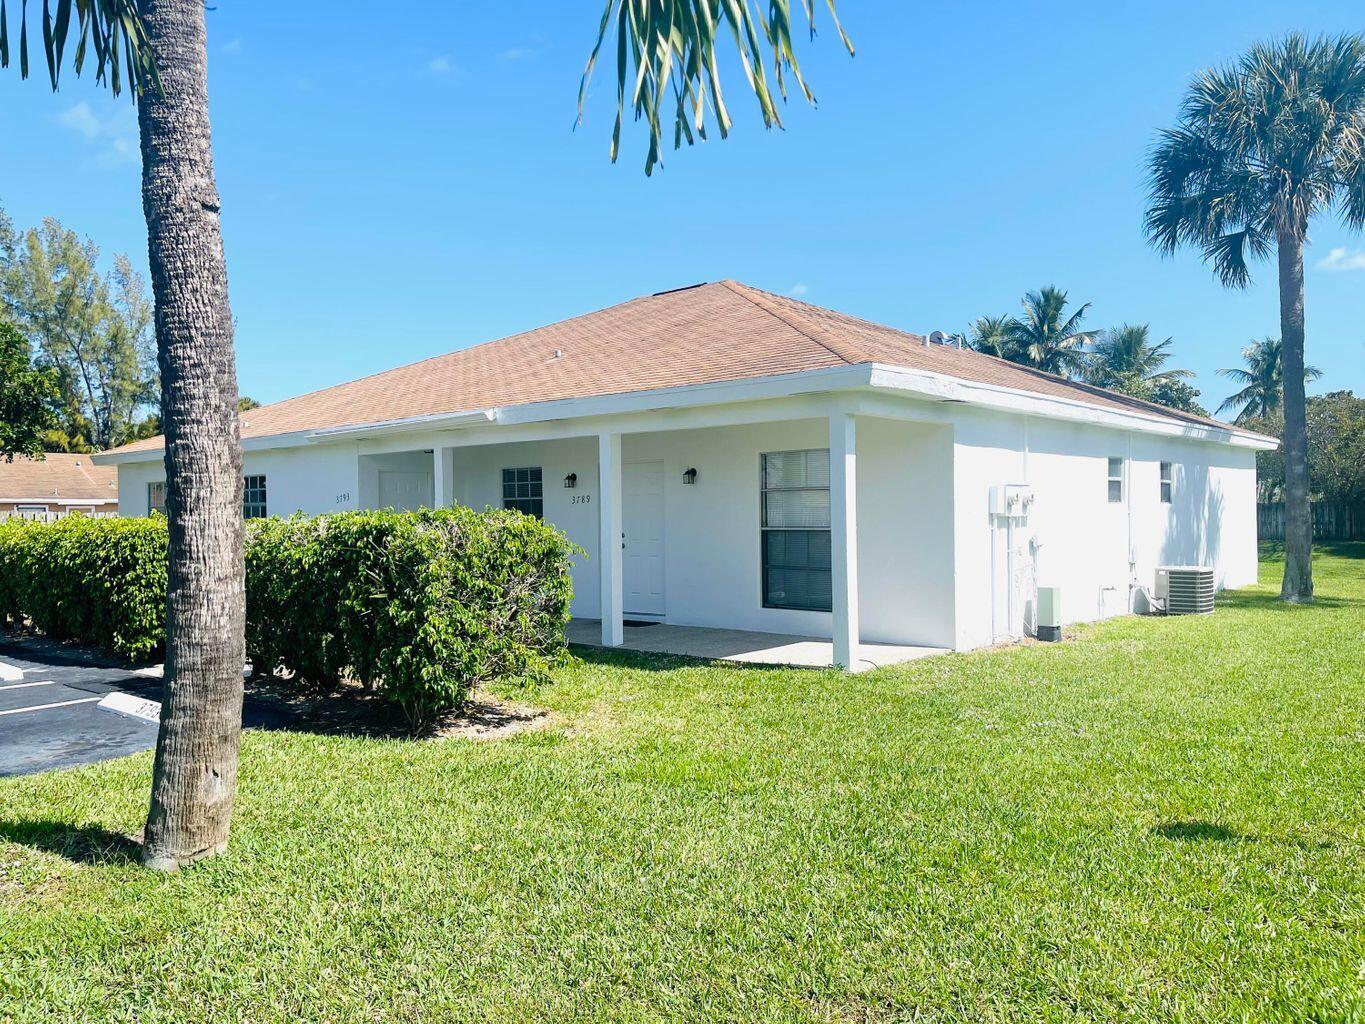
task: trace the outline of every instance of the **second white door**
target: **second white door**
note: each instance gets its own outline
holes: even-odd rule
[[[665,611],[664,592],[664,541],[665,513],[664,462],[625,463],[622,468],[623,577],[624,613],[661,617]]]

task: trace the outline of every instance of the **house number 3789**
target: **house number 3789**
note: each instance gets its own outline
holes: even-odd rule
[[[591,501],[591,494],[579,494],[573,496],[571,503],[575,505],[582,504],[589,504]]]

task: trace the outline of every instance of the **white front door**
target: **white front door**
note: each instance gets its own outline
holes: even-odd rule
[[[419,471],[398,471],[380,470],[379,475],[379,508],[390,508],[401,511],[412,511],[424,506],[431,507],[433,492],[433,478],[431,472]]]
[[[662,616],[664,612],[664,536],[665,514],[663,462],[625,463],[622,468],[623,587],[624,591],[623,611],[627,614]]]

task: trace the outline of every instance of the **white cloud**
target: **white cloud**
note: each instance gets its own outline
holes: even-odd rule
[[[803,283],[798,283],[790,287],[789,294],[794,297],[800,297],[806,295],[809,289],[807,285]]]
[[[527,47],[514,47],[503,51],[500,55],[501,59],[507,61],[516,61],[533,59],[539,55],[539,51],[535,49]]]
[[[452,61],[448,55],[438,55],[427,62],[426,69],[429,73],[441,75],[450,73],[453,68]]]
[[[1326,257],[1319,261],[1316,265],[1317,269],[1329,271],[1356,271],[1365,270],[1365,250],[1351,251],[1344,247],[1337,247],[1331,249]]]
[[[242,48],[243,43],[242,38],[239,36],[231,39],[222,46],[222,52],[227,53],[232,53],[239,52]]]
[[[135,110],[130,103],[119,103],[103,115],[83,100],[61,112],[57,118],[59,124],[79,135],[88,143],[98,148],[98,158],[101,164],[112,166],[135,162],[139,157],[138,132]]]
[[[101,127],[100,122],[87,102],[79,102],[61,113],[58,117],[58,122],[62,125],[93,141],[99,136]]]

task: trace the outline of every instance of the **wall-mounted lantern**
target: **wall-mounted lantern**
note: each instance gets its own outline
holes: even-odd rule
[[[563,485],[567,489],[576,489],[577,477],[576,473],[571,472],[564,477]]]
[[[697,468],[693,467],[687,469],[683,475],[683,481],[685,485],[694,485],[696,482],[698,473]]]

